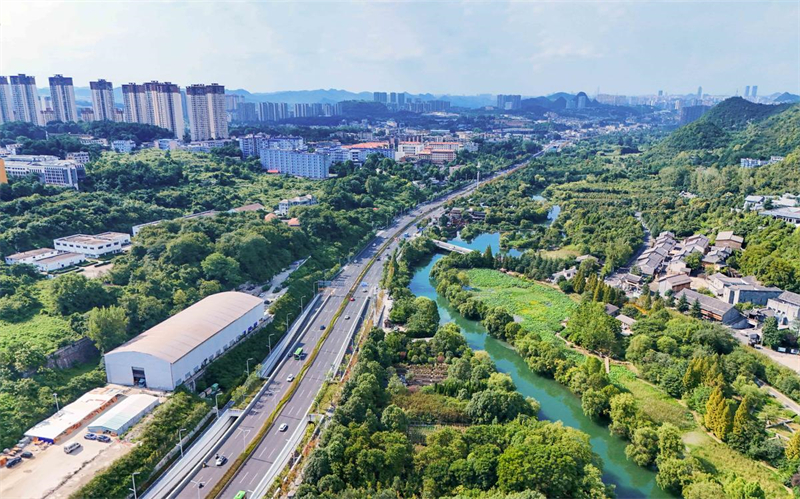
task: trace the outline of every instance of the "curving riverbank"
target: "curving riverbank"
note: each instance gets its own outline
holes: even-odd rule
[[[430,276],[431,268],[443,255],[436,254],[425,265],[416,270],[409,286],[414,295],[429,297],[437,304],[442,323],[451,322],[458,324],[472,349],[486,351],[495,362],[499,371],[509,374],[515,382],[520,393],[536,398],[541,404],[540,419],[561,420],[565,425],[579,429],[589,435],[593,448],[604,461],[604,480],[617,486],[617,498],[651,498],[672,497],[656,485],[654,472],[640,467],[627,460],[624,451],[627,442],[611,434],[605,426],[596,423],[583,414],[580,399],[554,380],[542,377],[531,371],[523,359],[508,345],[489,336],[479,322],[467,320],[449,305],[444,298],[438,296]],[[478,244],[491,245],[495,251],[499,245],[499,234],[484,234],[485,238],[479,243],[476,238],[469,246],[476,250]],[[450,243],[466,246],[466,242],[454,240]]]

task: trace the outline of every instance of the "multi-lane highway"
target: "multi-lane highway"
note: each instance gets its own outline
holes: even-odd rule
[[[288,453],[287,442],[298,425],[304,425],[306,415],[339,353],[349,339],[353,321],[365,302],[378,287],[385,257],[395,249],[409,224],[421,215],[438,217],[442,212],[442,206],[446,201],[474,190],[474,184],[438,200],[420,206],[395,220],[393,224],[371,242],[339,275],[324,292],[332,295],[326,302],[320,301],[315,307],[323,307],[315,317],[315,310],[308,316],[313,318],[290,351],[302,346],[308,354],[316,347],[328,327],[332,328],[318,354],[302,379],[293,381],[299,384],[293,395],[281,409],[267,433],[221,494],[222,498],[231,498],[239,491],[253,491],[276,462],[284,463]],[[235,433],[223,443],[217,454],[228,457],[228,463],[218,467],[212,460],[192,478],[191,482],[176,496],[189,499],[201,496],[218,484],[227,469],[254,439],[291,385],[290,377],[298,374],[306,359],[296,360],[290,356],[280,363],[270,380],[267,391],[255,403],[253,410],[246,414]],[[359,283],[358,278],[374,256],[380,252],[381,259],[371,266]],[[346,307],[335,323],[330,324],[343,302]],[[526,164],[527,160],[500,173],[506,174]],[[350,299],[347,292],[357,284],[357,288]],[[284,423],[289,429],[280,431]]]

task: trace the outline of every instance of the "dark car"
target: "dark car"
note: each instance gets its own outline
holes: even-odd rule
[[[96,439],[97,441],[105,443],[109,443],[111,442],[111,438],[109,436],[105,435],[98,435]]]
[[[88,433],[84,435],[84,438],[87,440],[97,440],[97,435],[93,433]]]
[[[33,453],[29,451],[23,451],[20,455],[20,457],[28,459],[33,458]]]
[[[12,468],[17,465],[22,461],[22,457],[15,457],[9,460],[8,460],[6,464],[6,468]]]

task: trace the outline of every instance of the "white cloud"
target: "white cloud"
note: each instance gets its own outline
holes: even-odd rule
[[[79,86],[101,76],[119,84],[129,81],[168,80],[181,84],[216,81],[227,86],[258,91],[336,87],[358,91],[382,89],[440,93],[519,92],[530,96],[560,90],[590,90],[599,85],[606,91],[624,93],[648,92],[660,88],[686,92],[702,84],[708,91],[730,92],[747,84],[758,84],[763,92],[787,90],[800,93],[799,6],[789,2],[758,3],[724,2],[491,2],[410,1],[398,2],[146,2],[124,1],[100,2],[41,2],[0,0],[0,74],[24,72],[38,76],[41,87],[54,72],[73,76]]]

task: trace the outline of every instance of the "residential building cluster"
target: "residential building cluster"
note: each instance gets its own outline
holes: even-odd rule
[[[277,122],[293,118],[318,117],[325,117],[338,116],[342,114],[341,105],[337,103],[296,103],[292,104],[283,102],[261,102],[257,103],[245,102],[244,96],[236,94],[226,94],[225,99],[225,109],[228,121],[241,123],[260,122]]]
[[[187,86],[184,94],[178,85],[168,82],[153,81],[142,84],[130,83],[122,85],[122,110],[115,103],[113,84],[103,79],[90,82],[92,106],[78,108],[72,78],[58,75],[49,78],[50,97],[39,97],[35,77],[22,74],[6,77],[0,75],[0,124],[12,121],[22,121],[44,126],[51,121],[73,122],[82,121],[121,121],[154,125],[170,130],[178,140],[183,138],[188,119],[190,136],[196,141],[228,138],[228,119],[224,86],[214,83],[207,85],[199,84]]]
[[[772,156],[767,160],[762,160],[751,158],[742,158],[740,161],[740,166],[746,168],[752,168],[764,166],[768,166],[782,161],[786,158],[785,157],[779,156]]]
[[[726,260],[734,251],[742,248],[744,239],[730,231],[719,231],[712,246],[708,237],[697,234],[678,241],[672,232],[662,232],[638,258],[635,267],[639,272],[635,274],[630,273],[608,279],[608,283],[620,288],[630,295],[637,296],[647,287],[663,296],[672,295],[676,301],[685,299],[688,304],[698,303],[702,316],[736,328],[756,326],[767,317],[776,317],[780,328],[785,328],[800,320],[800,295],[772,286],[764,286],[753,276],[726,275],[720,272],[726,268]],[[694,253],[700,253],[702,266],[710,275],[701,274],[693,278],[693,272],[686,260]],[[553,276],[554,281],[562,276],[566,279],[573,277],[577,269],[573,268]],[[736,305],[746,304],[747,313],[743,314]]]
[[[792,224],[796,226],[800,227],[800,196],[787,193],[780,196],[758,195],[750,195],[745,198],[743,208],[746,210],[759,211],[759,215],[766,216]]]
[[[436,99],[437,100],[424,100],[420,98],[412,98],[404,92],[373,92],[373,101],[382,104],[392,111],[405,111],[419,113],[446,112],[450,110],[451,104],[449,101]]]
[[[501,95],[497,95],[497,103],[496,107],[501,110],[519,110],[523,107],[521,103],[522,99],[521,95]]]

